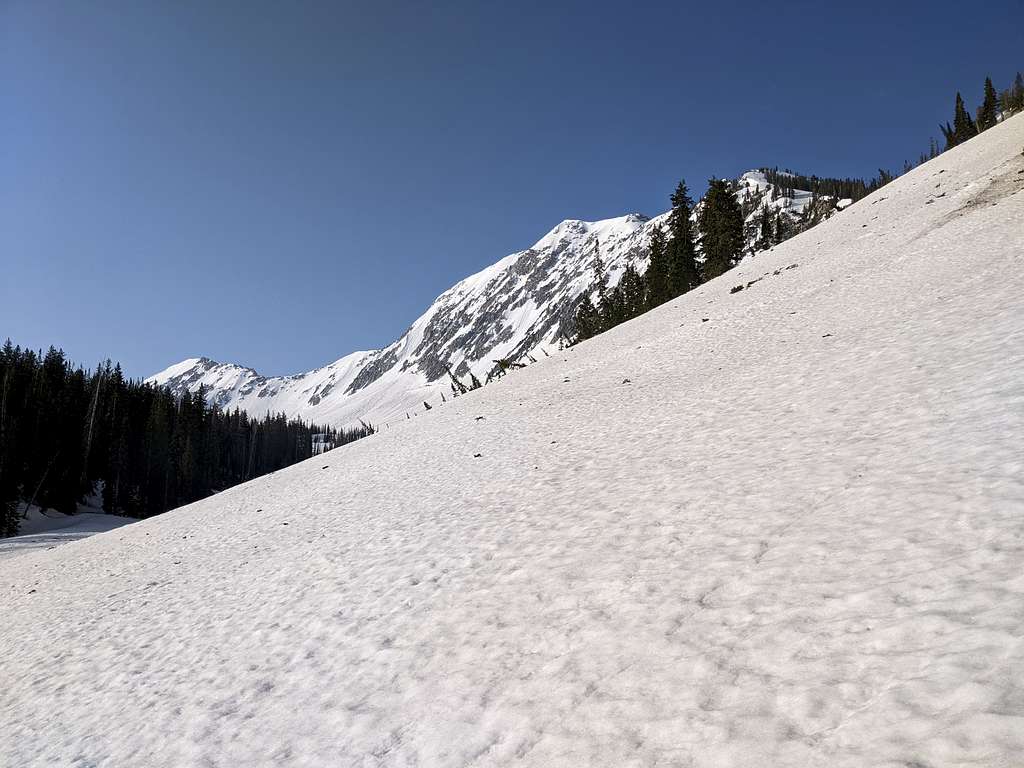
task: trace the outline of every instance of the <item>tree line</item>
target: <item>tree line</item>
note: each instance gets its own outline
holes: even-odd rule
[[[598,243],[595,238],[593,267],[597,298],[596,304],[586,291],[575,313],[575,331],[571,343],[582,341],[664,303],[731,269],[741,259],[745,241],[743,212],[730,183],[721,179],[710,179],[708,190],[698,209],[695,223],[692,217],[694,206],[685,181],[681,181],[670,198],[672,206],[667,222],[667,233],[657,226],[652,229],[649,247],[649,267],[642,275],[631,264],[626,268],[618,284],[609,291]],[[703,259],[697,259],[699,243]]]
[[[954,116],[952,124],[948,122],[939,126],[946,143],[944,149],[949,149],[962,143],[997,124],[1001,117],[1024,109],[1024,76],[1018,72],[1011,86],[998,94],[989,76],[985,79],[982,104],[978,107],[973,120],[967,109],[960,92],[955,93]]]
[[[765,204],[758,219],[747,224],[746,219],[762,201],[757,197],[738,201],[730,182],[713,178],[697,212],[695,230],[691,217],[694,207],[684,180],[670,197],[672,207],[668,221],[668,235],[658,225],[652,229],[649,247],[649,267],[643,275],[629,264],[615,287],[609,289],[598,242],[594,241],[593,288],[584,293],[573,316],[573,327],[561,331],[568,344],[575,344],[645,312],[727,271],[741,260],[748,237],[758,251],[767,249],[810,227],[834,212],[834,208],[823,209],[822,201],[849,199],[854,202],[889,183],[899,175],[881,168],[872,180],[807,176],[776,168],[760,169],[772,187],[771,200],[794,196],[797,189],[811,192],[812,198],[799,221],[790,222],[778,210],[773,214]],[[999,120],[1024,108],[1024,77],[1019,71],[1010,87],[997,94],[990,77],[985,79],[983,101],[972,120],[959,91],[956,95],[953,122],[940,126],[947,150],[996,125]],[[928,151],[919,155],[920,164],[941,154],[933,138]],[[903,172],[911,170],[915,164],[905,162]],[[696,258],[699,245],[703,259]]]
[[[806,191],[818,196],[827,196],[837,199],[848,199],[855,202],[878,189],[892,179],[893,175],[884,169],[880,169],[878,175],[869,180],[854,178],[834,178],[802,175],[787,169],[781,171],[777,167],[760,169],[770,184],[777,188],[777,195],[794,198],[796,190]]]
[[[21,508],[32,504],[72,515],[86,496],[98,494],[104,511],[141,519],[179,506],[373,433],[369,425],[346,429],[308,423],[278,414],[256,419],[237,409],[229,412],[207,403],[204,390],[176,397],[170,389],[125,378],[119,366],[108,361],[90,372],[69,363],[62,350],[51,347],[45,354],[17,347],[8,340],[0,352],[0,537],[17,533]]]

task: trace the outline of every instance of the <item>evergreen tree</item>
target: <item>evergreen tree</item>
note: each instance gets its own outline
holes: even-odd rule
[[[947,149],[960,144],[977,134],[977,128],[966,109],[960,93],[957,91],[955,102],[955,110],[953,126],[950,133],[948,124],[943,130],[947,140]]]
[[[621,283],[607,293],[603,302],[599,309],[601,333],[619,324],[625,320],[625,303],[622,288]]]
[[[14,535],[18,529],[17,509],[18,491],[16,480],[14,430],[9,417],[10,410],[8,404],[11,398],[14,382],[15,370],[14,366],[16,354],[9,338],[0,352],[0,537]]]
[[[664,231],[656,225],[651,232],[649,248],[650,250],[649,265],[645,275],[646,291],[646,308],[651,309],[663,303],[671,298],[669,266],[667,258],[667,247]]]
[[[774,234],[774,243],[777,244],[784,242],[790,235],[786,222],[781,211],[777,211],[775,219]]]
[[[31,504],[72,514],[80,501],[102,484],[102,503],[105,511],[143,518],[205,496],[239,482],[312,456],[314,436],[321,445],[337,446],[373,432],[367,425],[348,431],[290,420],[278,413],[256,422],[237,410],[229,414],[207,404],[204,390],[176,397],[168,389],[125,380],[119,367],[106,363],[90,374],[71,365],[60,350],[52,348],[42,356],[6,343],[0,352],[0,536],[17,532],[17,504]]]
[[[957,144],[955,131],[948,121],[945,123],[940,125],[939,127],[945,141],[945,151],[955,146]]]
[[[696,251],[691,216],[693,205],[685,181],[681,180],[670,198],[672,209],[668,218],[669,238],[667,250],[669,293],[671,297],[681,295],[697,286],[699,279],[696,263]]]
[[[841,179],[801,175],[788,170],[780,172],[778,168],[762,168],[761,171],[773,188],[770,200],[775,201],[780,197],[793,199],[795,195],[795,189],[805,190],[818,195],[840,199],[847,198],[856,201],[874,191],[870,184],[861,179],[847,178]]]
[[[774,235],[771,215],[767,204],[762,209],[760,220],[758,227],[758,236],[756,246],[758,250],[766,250],[774,245]]]
[[[574,343],[590,338],[596,335],[600,332],[600,316],[590,297],[589,293],[584,293],[583,297],[576,311],[575,316],[576,333]]]
[[[623,298],[624,310],[624,321],[642,314],[645,310],[645,287],[644,280],[631,263],[625,270],[620,283]]]
[[[986,77],[984,88],[984,95],[983,102],[978,112],[977,129],[979,132],[995,126],[999,109],[999,101],[994,87],[990,78]]]
[[[710,280],[722,274],[733,267],[741,259],[744,243],[742,211],[727,181],[714,178],[709,180],[709,188],[703,202],[698,221],[701,237],[701,243],[704,255],[703,276],[705,280]]]
[[[595,236],[592,267],[593,273],[593,286],[596,292],[597,299],[596,310],[600,319],[596,333],[599,333],[611,326],[607,323],[613,316],[615,311],[612,305],[612,297],[608,289],[606,269],[600,254],[599,241]]]

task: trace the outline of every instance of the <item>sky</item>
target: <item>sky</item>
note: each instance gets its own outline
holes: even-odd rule
[[[803,3],[421,2],[197,2],[0,0],[0,337],[34,348],[60,346],[77,363],[119,360],[129,375],[142,378],[182,359],[201,356],[250,366],[267,375],[307,371],[351,352],[390,344],[450,285],[512,252],[528,247],[564,218],[595,220],[634,212],[659,214],[680,177],[701,193],[709,176],[734,176],[755,167],[778,166],[821,175],[866,177],[918,156],[951,113],[956,90],[975,108],[987,74],[1001,91],[1024,64],[1024,1]]]

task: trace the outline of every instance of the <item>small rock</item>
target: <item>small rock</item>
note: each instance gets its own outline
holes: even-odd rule
[[[744,286],[742,285],[736,285],[738,286],[734,286],[730,291],[730,294],[734,294],[743,290],[744,290]]]
[[[475,458],[483,457],[481,453],[477,453],[472,456]]]
[[[478,416],[473,420],[478,421],[484,420],[485,417],[483,416]]]
[[[631,382],[632,381],[628,378],[624,378],[622,382],[624,384],[630,384]]]

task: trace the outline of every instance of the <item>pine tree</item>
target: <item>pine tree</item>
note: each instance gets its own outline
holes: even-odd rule
[[[699,277],[696,264],[696,251],[691,217],[693,202],[689,195],[685,181],[681,180],[670,198],[672,209],[668,219],[669,239],[667,247],[668,277],[670,297],[678,296],[696,287],[699,282]]]
[[[968,140],[977,134],[977,128],[966,109],[960,93],[957,91],[955,103],[955,112],[952,133],[952,137],[955,143],[952,146],[958,145]],[[947,136],[947,145],[949,141],[949,136]]]
[[[758,233],[757,248],[760,250],[765,250],[774,246],[774,234],[772,225],[772,221],[768,205],[766,203],[762,209]]]
[[[777,244],[784,242],[789,236],[789,231],[781,211],[777,211],[775,219],[774,234],[774,243]]]
[[[599,309],[601,333],[619,324],[625,320],[625,303],[621,286],[621,283],[607,293]]]
[[[592,266],[594,287],[596,288],[598,300],[598,308],[601,308],[607,301],[607,277],[604,263],[600,255],[599,242],[595,236],[594,241],[594,248]]]
[[[703,276],[705,280],[710,280],[722,274],[733,267],[741,259],[744,242],[742,211],[726,180],[709,179],[709,189],[704,199],[698,222],[701,235],[701,243],[704,255]]]
[[[994,87],[990,78],[986,76],[984,87],[984,95],[983,102],[978,112],[977,129],[979,132],[995,126],[999,109],[999,101]]]
[[[26,503],[73,514],[79,501],[102,482],[104,510],[141,518],[201,498],[226,487],[311,456],[314,433],[334,447],[370,433],[366,426],[344,431],[307,424],[276,414],[257,422],[237,411],[228,414],[207,403],[204,390],[175,397],[168,389],[125,380],[119,368],[106,362],[93,375],[71,365],[57,348],[40,355],[7,344],[0,351],[0,534],[10,534],[17,528],[16,504]]]
[[[16,535],[19,525],[17,510],[18,493],[14,463],[14,426],[11,416],[13,410],[11,397],[18,356],[9,338],[0,353],[0,537]]]
[[[632,264],[626,267],[620,284],[622,291],[624,306],[624,319],[628,320],[644,312],[645,308],[645,285],[643,279]]]
[[[575,316],[576,333],[574,343],[590,338],[596,335],[600,332],[600,319],[599,314],[590,297],[589,293],[584,293],[583,297],[576,311]]]
[[[646,308],[651,309],[663,303],[671,298],[669,279],[669,267],[667,259],[665,234],[659,226],[655,226],[651,232],[649,248],[650,250],[649,265],[645,275],[646,291]]]

